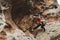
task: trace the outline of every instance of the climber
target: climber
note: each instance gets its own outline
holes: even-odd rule
[[[43,27],[47,24],[46,23],[45,19],[42,14],[38,13],[39,14],[32,17],[35,18],[37,20],[38,24],[36,27],[34,27],[32,31],[36,29],[40,26],[41,26],[41,27],[44,31],[45,33],[45,27]]]

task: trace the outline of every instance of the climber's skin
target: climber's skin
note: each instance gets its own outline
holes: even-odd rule
[[[45,27],[44,27],[46,24],[44,17],[40,14],[39,14],[36,16],[33,17],[36,18],[38,22],[38,25],[34,28],[32,29],[37,29],[40,25],[41,27],[45,32]]]

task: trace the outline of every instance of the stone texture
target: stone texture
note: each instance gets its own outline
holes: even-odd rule
[[[2,16],[0,17],[1,19],[0,19],[0,23],[3,24],[0,26],[0,33],[1,35],[0,35],[0,40],[50,40],[52,38],[56,37],[57,36],[60,35],[60,31],[59,31],[60,30],[60,27],[59,27],[60,26],[60,21],[59,21],[60,20],[59,16],[60,17],[59,13],[60,14],[60,11],[59,11],[60,10],[60,7],[59,8],[57,3],[56,0],[46,0],[45,2],[44,0],[38,0],[38,1],[34,0],[33,1],[32,0],[11,0],[11,1],[10,0],[6,0],[8,2],[9,1],[10,5],[11,5],[11,7],[9,6],[11,10],[8,10],[3,14],[4,15],[4,17]],[[48,13],[45,15],[44,16],[48,16],[46,17],[46,21],[48,19],[48,21],[47,22],[50,22],[46,25],[46,32],[40,31],[40,32],[37,32],[37,35],[36,38],[34,38],[34,35],[33,35],[29,32],[29,28],[35,26],[35,23],[32,23],[32,21],[33,19],[30,18],[30,15],[34,15],[40,12],[43,12],[44,13],[45,14],[45,13]],[[7,24],[8,26],[5,26],[6,25],[6,22],[4,21],[6,16],[6,21],[8,20],[9,23],[11,24],[10,26]],[[56,14],[56,16],[54,16],[52,14]],[[58,8],[55,8],[55,6],[58,7]],[[24,32],[24,31],[28,31],[28,32]],[[15,24],[13,23],[14,20]],[[48,14],[51,14],[50,16]],[[11,27],[11,25],[13,25],[13,26]],[[52,9],[53,11],[51,11]],[[51,21],[52,23],[50,23]],[[14,30],[13,28],[15,28]],[[34,32],[33,34],[35,34]],[[58,15],[58,18],[57,15]],[[53,20],[50,20],[53,19]],[[9,21],[12,20],[12,21]],[[11,8],[12,7],[12,9]],[[56,11],[58,11],[56,12]],[[44,13],[44,12],[46,12]],[[57,20],[57,19],[59,19]],[[55,22],[55,21],[57,21]],[[16,26],[16,25],[18,25]],[[48,27],[48,26],[50,26]],[[55,10],[55,11],[54,10]],[[49,12],[48,12],[49,11]],[[2,13],[1,13],[2,14]],[[6,13],[6,14],[5,13]],[[5,14],[5,15],[4,14]],[[9,15],[10,15],[10,16]],[[51,16],[52,15],[52,16]],[[9,19],[10,18],[10,19]],[[51,18],[51,19],[50,18]],[[13,24],[14,24],[14,25]],[[16,24],[16,25],[15,25]],[[14,25],[15,25],[15,26]]]

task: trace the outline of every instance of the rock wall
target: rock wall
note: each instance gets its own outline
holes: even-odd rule
[[[21,0],[21,1],[18,0],[17,2],[16,0],[12,1],[12,10],[11,10],[12,12],[11,13],[12,13],[12,18],[14,21],[18,25],[18,27],[24,31],[28,30],[30,27],[33,27],[35,25],[32,23],[32,19],[30,18],[30,15],[38,14],[37,13],[42,12],[45,14],[44,12],[47,10],[55,8],[55,9],[58,7],[58,4],[57,4],[56,0],[54,0],[52,1],[52,0]],[[18,16],[17,15],[18,15]],[[33,24],[33,25],[32,25]]]
[[[33,18],[30,18],[30,15],[34,15],[38,13],[41,12],[45,17],[46,18],[47,22],[57,21],[56,19],[60,20],[59,16],[60,17],[59,13],[60,14],[60,11],[59,10],[60,10],[60,8],[57,2],[56,2],[56,0],[6,0],[6,1],[8,4],[7,4],[10,8],[4,12],[6,18],[6,21],[8,21],[8,23],[12,24],[10,25],[8,24],[8,26],[3,27],[4,29],[2,29],[3,31],[1,31],[1,34],[2,36],[1,37],[3,37],[4,36],[5,38],[1,38],[2,40],[35,40],[34,36],[32,34],[35,34],[35,32],[31,34],[29,31],[29,28],[34,27],[34,26],[37,26],[35,25],[36,23],[31,22],[33,21]],[[46,38],[46,40],[50,40],[51,37],[50,36],[48,36],[48,33],[44,33],[40,36],[40,34],[37,35],[38,38],[36,38],[36,40],[42,40],[43,39],[44,40],[45,38],[41,38],[41,36],[44,36],[44,37],[47,36],[49,39]],[[50,31],[51,29],[50,28],[46,27],[48,31],[49,30]],[[13,25],[11,29],[11,25]],[[55,27],[54,25],[51,25]],[[15,28],[15,29],[12,29],[12,28]],[[52,34],[49,34],[49,35],[52,35]],[[58,26],[57,28],[59,28]],[[59,30],[57,30],[59,32]],[[5,33],[4,35],[3,33]],[[40,37],[41,39],[39,39]],[[50,19],[53,19],[53,20]],[[57,16],[57,15],[59,15]],[[15,24],[17,24],[15,25]],[[25,33],[25,32],[27,32]],[[28,35],[30,35],[28,36]],[[12,20],[12,21],[11,21]],[[17,25],[17,26],[16,26]],[[48,25],[47,25],[48,26]],[[49,29],[50,29],[50,30]],[[50,32],[49,32],[50,33]],[[27,34],[27,35],[26,34]],[[53,35],[54,36],[54,35]]]
[[[59,10],[57,1],[56,0],[6,0],[7,2],[11,4],[11,7],[12,7],[11,12],[9,14],[6,15],[8,15],[11,14],[12,18],[16,25],[18,26],[18,28],[20,28],[21,30],[26,31],[29,30],[30,27],[34,27],[36,23],[34,23],[32,22],[33,19],[30,18],[30,15],[34,15],[40,12],[43,13],[43,15],[45,15],[46,17],[47,22],[51,21],[50,19],[48,19],[50,17],[50,18],[53,18],[50,16],[49,15],[53,13],[54,14],[54,13],[57,13],[55,12],[55,9],[56,11]],[[54,10],[54,11],[51,11],[51,10]],[[50,11],[48,12],[48,11]],[[32,25],[32,24],[34,24]],[[59,12],[59,11],[58,11]],[[55,16],[54,16],[55,17]],[[7,18],[8,19],[8,18]],[[47,19],[48,19],[48,20]],[[54,19],[53,19],[54,20]]]

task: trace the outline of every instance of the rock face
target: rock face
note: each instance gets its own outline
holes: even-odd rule
[[[57,4],[56,0],[53,0],[53,1],[52,0],[47,0],[45,1],[45,0],[38,0],[38,1],[37,0],[14,0],[13,1],[11,0],[11,4],[12,4],[12,10],[11,10],[12,18],[19,28],[22,29],[24,31],[28,30],[30,27],[33,27],[35,25],[32,23],[32,19],[30,18],[30,15],[34,15],[40,12],[44,12],[43,14],[45,14],[45,11],[49,9],[57,8],[58,7],[58,4]],[[18,15],[18,16],[17,16]],[[33,24],[33,25],[32,25]]]
[[[59,17],[60,17],[59,13],[60,14],[60,7],[58,6],[58,4],[56,0],[6,0],[7,3],[9,4],[5,6],[9,6],[10,8],[8,10],[5,11],[4,9],[4,12],[3,12],[4,14],[3,15],[6,15],[4,17],[1,17],[2,20],[1,20],[1,22],[4,25],[0,27],[0,34],[2,35],[0,37],[1,40],[49,40],[57,36],[57,35],[60,35],[59,33],[60,33],[59,29],[60,29],[59,25],[60,26],[60,22],[58,22],[60,19]],[[33,20],[33,18],[30,18],[30,15],[34,15],[38,13],[41,12],[45,17],[48,23],[49,22],[46,26],[46,32],[41,31],[41,32],[38,33],[37,37],[35,39],[34,36],[29,32],[29,28],[34,27],[36,23],[32,23]],[[7,24],[7,26],[6,26],[6,23],[8,21],[9,24]],[[53,22],[53,23],[50,23],[50,22]],[[53,19],[52,21],[51,19]],[[6,20],[5,22],[4,20]],[[56,21],[55,23],[54,21]],[[15,28],[14,30],[13,28]],[[33,33],[34,35],[35,33]],[[4,17],[6,17],[4,18]],[[5,18],[7,18],[5,19]],[[11,27],[11,26],[13,26]],[[48,26],[50,26],[48,27]],[[26,34],[28,34],[26,35]],[[56,34],[58,34],[56,35]],[[4,4],[5,4],[5,3]],[[1,14],[2,14],[2,13]],[[2,21],[3,20],[3,21]],[[58,27],[57,27],[58,26]],[[26,31],[27,31],[27,32]],[[26,32],[26,33],[25,33]]]
[[[6,36],[7,40],[35,40],[32,35],[28,36],[27,36],[20,30],[17,29],[13,31],[15,32],[13,33],[6,32]]]
[[[0,40],[36,40],[32,34],[27,35],[21,30],[17,28],[16,29],[12,29],[12,27],[5,23],[7,22],[4,20],[6,20],[3,12],[2,14],[1,12],[0,17]],[[7,25],[7,26],[6,27],[6,25]],[[27,34],[28,34],[28,33],[27,32]]]
[[[60,33],[59,29],[60,23],[60,21],[54,21],[56,22],[51,22],[46,25],[46,32],[39,32],[37,36],[37,40],[40,40],[38,39],[43,40],[51,40],[57,36],[60,35],[59,31]]]

